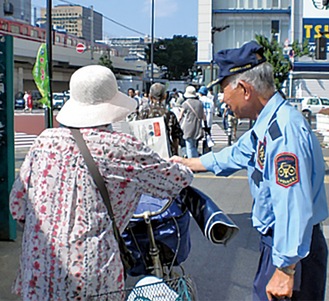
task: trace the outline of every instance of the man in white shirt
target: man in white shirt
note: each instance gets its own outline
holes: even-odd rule
[[[203,127],[204,127],[206,132],[210,134],[211,129],[213,120],[214,106],[213,99],[210,99],[208,96],[207,98],[208,90],[205,86],[202,86],[198,91],[199,95],[200,95],[199,99],[200,99],[203,105],[204,113],[206,117],[206,122],[203,122]]]

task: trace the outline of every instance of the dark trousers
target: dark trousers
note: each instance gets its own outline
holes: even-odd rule
[[[328,252],[325,238],[319,225],[313,226],[313,232],[310,251],[307,257],[301,260],[296,266],[296,274],[295,272],[293,295],[291,300],[298,301],[323,301],[325,296],[327,268],[327,260]],[[254,280],[253,299],[255,301],[268,301],[266,294],[266,286],[271,278],[276,268],[273,264],[272,259],[272,237],[270,233],[269,235],[261,236],[260,248],[261,254],[257,273]]]

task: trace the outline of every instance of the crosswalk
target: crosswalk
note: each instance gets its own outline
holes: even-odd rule
[[[30,148],[32,145],[37,136],[38,135],[33,135],[20,132],[16,132],[18,133],[15,133],[15,148],[17,149],[26,148]],[[211,132],[213,141],[214,141],[215,145],[218,144],[227,144],[227,136],[224,130],[217,124],[213,124]],[[116,126],[113,126],[113,129],[116,130]]]
[[[17,149],[26,148],[30,148],[32,145],[37,136],[38,135],[33,135],[20,132],[16,132],[15,135],[15,148]]]
[[[212,127],[211,132],[211,136],[215,144],[222,144],[227,145],[228,143],[228,137],[225,131],[217,124],[213,124]]]

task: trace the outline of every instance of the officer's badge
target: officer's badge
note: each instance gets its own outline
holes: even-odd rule
[[[263,169],[264,167],[265,158],[266,144],[266,138],[264,138],[264,142],[259,141],[258,150],[258,154],[257,161],[260,168]]]
[[[277,184],[286,188],[291,186],[299,182],[298,157],[294,154],[292,153],[279,153],[275,158],[276,180]]]

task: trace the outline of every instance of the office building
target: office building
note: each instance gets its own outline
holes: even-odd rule
[[[203,67],[204,75],[204,83],[209,83],[212,77],[216,78],[216,65],[213,70],[213,76],[211,76],[211,62],[213,55],[221,49],[241,47],[244,43],[255,39],[256,34],[266,36],[270,41],[272,34],[287,51],[294,40],[302,43],[307,38],[311,56],[294,60],[294,69],[289,79],[289,95],[305,96],[324,95],[329,91],[329,71],[329,65],[327,60],[319,61],[314,56],[316,39],[323,35],[329,40],[329,11],[323,5],[322,0],[199,0],[198,39],[198,53],[197,64]],[[328,53],[328,42],[326,49]]]
[[[149,42],[148,42],[147,38],[135,37],[126,37],[124,38],[109,38],[106,42],[110,47],[111,49],[115,49],[117,52],[119,56],[125,57],[126,60],[142,60],[146,61],[147,57],[146,53],[149,46]]]
[[[85,39],[89,41],[94,40],[101,40],[103,37],[103,15],[95,11],[91,8],[87,8],[79,5],[61,5],[55,6],[52,10],[52,21],[53,25],[59,28],[62,28],[68,32],[77,36]],[[41,8],[41,18],[40,22],[41,24],[46,22],[46,8]]]
[[[255,34],[259,34],[270,37],[272,32],[275,34],[276,38],[279,42],[283,42],[289,37],[292,11],[291,0],[229,0],[225,1],[217,0],[199,0],[198,42],[198,62],[210,62],[213,53],[225,48],[232,48],[239,47],[245,42],[255,39]],[[294,36],[298,39],[302,37],[300,29]],[[301,27],[296,23],[296,29]],[[303,0],[298,1],[298,3],[302,2]]]

